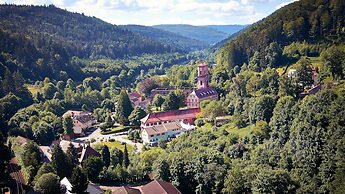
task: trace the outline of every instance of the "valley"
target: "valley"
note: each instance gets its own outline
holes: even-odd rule
[[[324,1],[310,0],[300,0],[279,8],[270,15],[250,25],[135,24],[115,25],[83,13],[71,12],[54,5],[28,5],[0,4],[0,193],[23,193],[34,192],[46,194],[79,193],[198,193],[338,193],[344,192],[345,146],[345,2],[337,0]]]

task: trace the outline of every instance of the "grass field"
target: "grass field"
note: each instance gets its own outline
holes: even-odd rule
[[[286,73],[289,72],[290,69],[296,68],[297,64],[298,63],[293,63],[295,64],[290,64],[280,67],[276,69],[279,75],[282,75],[286,67],[287,68],[288,68],[286,72]],[[322,65],[321,57],[308,57],[308,60],[309,58],[311,64],[313,65],[311,66],[318,67],[320,69]]]
[[[241,128],[236,127],[233,123],[228,123],[230,124],[227,124],[223,126],[222,127],[230,133],[236,135],[238,135],[241,139],[245,137],[246,136],[250,135],[253,130],[254,126],[255,125],[248,125],[247,127]]]
[[[133,126],[127,126],[120,125],[110,128],[108,128],[107,131],[101,132],[101,134],[106,135],[106,134],[110,134],[118,132],[122,132],[123,131],[128,130]]]
[[[117,141],[113,142],[102,142],[98,144],[97,144],[93,147],[101,147],[101,145],[107,145],[109,148],[110,149],[116,148],[121,150],[124,151],[124,145]],[[127,148],[128,152],[132,152],[133,150],[133,146],[128,144],[127,143]]]

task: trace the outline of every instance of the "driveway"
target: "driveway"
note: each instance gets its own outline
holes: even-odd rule
[[[115,134],[102,135],[101,132],[100,128],[97,128],[96,130],[89,135],[87,136],[75,139],[74,141],[81,141],[85,142],[86,141],[90,141],[91,143],[91,139],[94,139],[96,141],[91,144],[94,144],[101,143],[101,139],[107,141],[110,139],[114,139],[119,142],[123,142],[134,147],[136,146],[137,148],[137,153],[139,153],[142,151],[143,145],[142,143],[135,143],[130,140],[126,139],[128,137],[127,135],[123,135],[123,133],[118,134],[114,133]]]

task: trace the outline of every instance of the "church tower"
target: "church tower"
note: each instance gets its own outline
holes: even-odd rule
[[[208,86],[209,77],[208,76],[208,65],[205,63],[202,63],[198,64],[198,72],[197,83],[197,87],[198,89],[207,88]]]

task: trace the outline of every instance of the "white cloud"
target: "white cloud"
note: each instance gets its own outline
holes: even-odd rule
[[[291,3],[298,1],[299,0],[290,0],[292,1],[284,2],[280,3],[277,7],[276,5],[276,9],[279,9]]]
[[[280,0],[0,0],[0,2],[3,2],[19,4],[35,4],[33,5],[53,4],[59,7],[75,12],[84,13],[85,15],[94,16],[111,23],[118,24],[125,24],[129,23],[144,24],[175,23],[184,23],[195,24],[204,23],[209,24],[232,23],[247,24],[258,20],[274,11],[277,4],[275,1],[282,1]],[[265,7],[266,5],[275,4],[273,7],[267,8],[263,11],[260,7]]]

